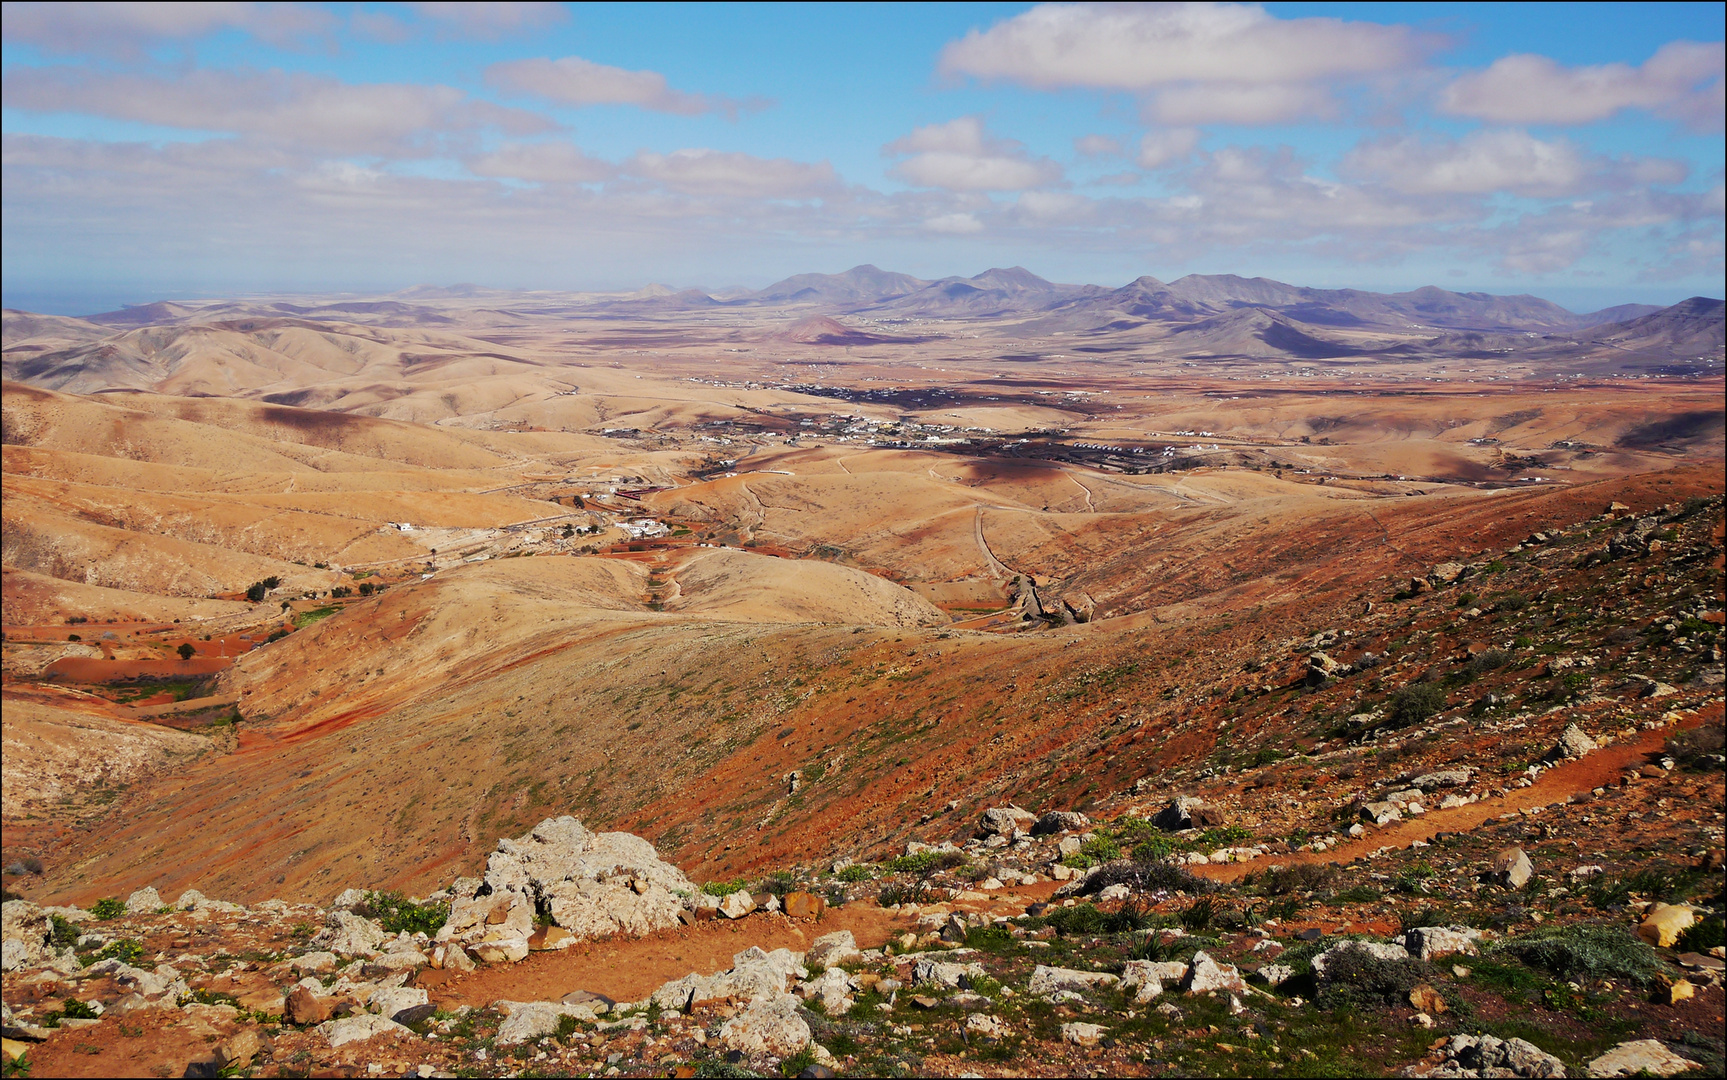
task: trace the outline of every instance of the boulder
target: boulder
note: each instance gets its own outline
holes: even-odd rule
[[[1449,584],[1458,580],[1466,571],[1464,564],[1453,562],[1444,562],[1433,567],[1429,574],[1429,579],[1435,584]]]
[[[814,998],[821,1000],[826,1016],[839,1017],[850,1011],[855,1002],[850,993],[854,988],[850,976],[840,968],[830,968],[800,986],[797,992],[807,1000]]]
[[[1555,746],[1549,753],[1549,759],[1570,759],[1579,758],[1599,748],[1597,742],[1584,732],[1575,724],[1569,724],[1562,732]]]
[[[499,1027],[495,1042],[501,1045],[520,1044],[555,1033],[562,1019],[567,1016],[591,1023],[597,1014],[591,1005],[543,1001],[526,1002],[500,1001],[495,1006],[507,1016]]]
[[[786,894],[782,902],[783,911],[788,917],[795,918],[819,919],[825,911],[826,902],[823,897],[804,891],[794,891]]]
[[[1323,978],[1326,969],[1333,960],[1343,954],[1352,951],[1364,953],[1378,960],[1403,960],[1409,958],[1409,953],[1403,946],[1390,943],[1351,940],[1339,943],[1314,956],[1311,961],[1314,972]]]
[[[1476,943],[1482,936],[1482,931],[1473,928],[1455,925],[1444,927],[1433,926],[1413,928],[1405,932],[1402,940],[1403,946],[1409,953],[1425,961],[1441,956],[1457,954],[1477,955]]]
[[[1359,813],[1363,821],[1372,823],[1377,826],[1382,826],[1402,820],[1402,811],[1398,805],[1390,801],[1376,801],[1367,803],[1361,806]]]
[[[1500,884],[1507,888],[1521,888],[1533,876],[1534,870],[1533,864],[1525,852],[1519,846],[1503,849],[1495,858],[1490,867],[1489,876]]]
[[[27,900],[9,900],[0,906],[0,940],[4,940],[0,952],[0,968],[10,971],[44,962],[53,955],[48,945],[54,931],[51,916],[39,906]]]
[[[724,1048],[748,1055],[765,1054],[783,1058],[799,1053],[811,1040],[811,1029],[799,1014],[797,1000],[788,994],[759,998],[723,1024],[719,1031],[719,1042]]]
[[[1072,811],[1049,811],[1037,818],[1030,831],[1034,835],[1050,835],[1067,832],[1077,832],[1089,828],[1091,823],[1086,815]]]
[[[736,919],[743,918],[755,909],[756,905],[754,898],[745,890],[739,890],[723,897],[718,908],[719,912],[729,919]]]
[[[323,999],[313,994],[309,988],[302,986],[295,986],[288,994],[284,1002],[283,1016],[289,1023],[299,1026],[309,1026],[322,1024],[329,1019],[329,1004]]]
[[[979,829],[981,835],[999,835],[1010,839],[1019,833],[1030,830],[1037,821],[1037,816],[1015,805],[1010,804],[1005,807],[998,807],[987,809],[982,816]]]
[[[1292,966],[1272,963],[1264,965],[1259,969],[1258,974],[1265,980],[1267,984],[1275,988],[1294,976],[1294,970]]]
[[[861,962],[864,958],[852,932],[846,929],[815,938],[806,954],[806,963],[813,967],[833,967]]]
[[[484,879],[459,879],[451,888],[452,908],[438,940],[460,942],[489,963],[526,957],[538,909],[548,910],[555,925],[572,935],[560,944],[620,934],[639,935],[676,925],[684,908],[678,896],[694,889],[680,869],[660,859],[652,844],[630,833],[593,833],[571,816],[544,819],[527,834],[516,839],[501,839],[488,860]]]
[[[1435,1016],[1448,1011],[1448,1004],[1440,993],[1431,984],[1423,983],[1413,988],[1408,996],[1409,1003],[1417,1012]]]
[[[934,983],[952,989],[969,988],[974,981],[986,977],[987,973],[980,963],[958,963],[942,962],[926,957],[916,961],[912,971],[912,982],[914,986],[926,983]]]
[[[327,951],[313,951],[291,958],[288,962],[290,967],[295,971],[319,974],[335,970],[339,959],[334,953]]]
[[[1041,997],[1064,990],[1080,991],[1097,987],[1114,985],[1120,980],[1112,973],[1084,971],[1037,965],[1028,983],[1028,993]]]
[[[1204,951],[1195,953],[1183,987],[1190,994],[1200,994],[1223,990],[1235,992],[1245,992],[1248,987],[1235,966],[1219,964]]]
[[[135,891],[128,898],[125,905],[126,914],[130,915],[145,914],[154,914],[165,906],[164,902],[158,891],[152,887],[146,887]]]
[[[1164,831],[1175,832],[1193,828],[1217,827],[1224,823],[1221,813],[1197,798],[1177,796],[1153,818],[1153,824]]]
[[[1487,1076],[1544,1078],[1562,1078],[1566,1076],[1565,1067],[1561,1061],[1522,1039],[1501,1040],[1491,1035],[1456,1035],[1438,1049],[1446,1062],[1430,1074],[1434,1076]]]
[[[320,949],[340,956],[373,955],[390,936],[377,923],[347,911],[337,909],[329,912],[324,929],[314,936],[311,943]]]
[[[1069,1022],[1061,1024],[1060,1031],[1061,1037],[1064,1042],[1080,1046],[1089,1047],[1096,1046],[1106,1034],[1106,1029],[1099,1025],[1085,1022]]]
[[[387,986],[373,992],[366,1002],[366,1006],[369,1011],[392,1018],[398,1013],[410,1008],[426,1004],[429,1000],[427,991],[423,988],[402,986],[392,987]]]
[[[1468,767],[1448,770],[1438,770],[1417,776],[1410,781],[1410,786],[1425,792],[1439,788],[1460,786],[1469,782],[1473,773]]]
[[[355,1042],[363,1042],[381,1034],[412,1035],[411,1031],[388,1017],[370,1013],[359,1013],[323,1023],[316,1030],[326,1038],[332,1048]]]
[[[970,1037],[978,1037],[986,1039],[1002,1039],[1008,1032],[1008,1027],[997,1017],[982,1013],[972,1013],[966,1017],[965,1032]]]
[[[1120,981],[1122,991],[1134,990],[1134,1001],[1139,1004],[1144,1004],[1160,996],[1164,990],[1163,980],[1157,970],[1158,965],[1152,961],[1136,960],[1126,962]]]
[[[1672,905],[1656,902],[1649,910],[1637,928],[1637,933],[1643,940],[1656,947],[1668,947],[1674,944],[1682,933],[1696,923],[1695,911],[1687,905]]]
[[[752,1001],[760,998],[784,995],[789,985],[808,978],[809,972],[803,965],[801,955],[785,949],[777,949],[770,953],[753,946],[733,956],[733,968],[710,976],[703,976],[693,972],[679,979],[668,982],[653,992],[650,999],[666,1010],[684,1011],[694,1004],[713,1001],[736,1000]]]
[[[1588,1077],[1602,1078],[1625,1076],[1649,1076],[1666,1077],[1702,1067],[1699,1063],[1684,1058],[1674,1053],[1658,1040],[1646,1039],[1620,1043],[1604,1054],[1588,1062],[1586,1068]]]

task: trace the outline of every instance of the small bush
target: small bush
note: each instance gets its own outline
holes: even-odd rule
[[[1317,864],[1296,864],[1282,867],[1277,867],[1249,877],[1245,884],[1261,895],[1269,897],[1282,896],[1293,893],[1318,891],[1329,886],[1336,876],[1335,869],[1329,865]]]
[[[1184,930],[1190,933],[1199,933],[1210,928],[1217,918],[1218,912],[1212,897],[1202,895],[1176,916]]]
[[[1401,727],[1413,725],[1426,720],[1444,707],[1446,696],[1445,688],[1432,682],[1408,685],[1394,693],[1388,701],[1386,713],[1388,721],[1395,726]]]
[[[416,904],[398,892],[367,892],[364,905],[387,933],[423,933],[434,936],[442,927],[449,916],[449,905],[441,903]]]
[[[874,875],[873,869],[868,864],[854,864],[844,868],[835,875],[839,881],[847,883],[858,883],[872,879]]]
[[[1076,935],[1096,934],[1104,932],[1105,922],[1105,915],[1094,906],[1089,904],[1081,904],[1070,908],[1064,907],[1051,909],[1044,914],[1045,922],[1063,936]]]
[[[1497,595],[1494,599],[1494,605],[1493,610],[1497,612],[1516,612],[1527,608],[1529,601],[1521,592],[1509,591]]]
[[[1712,948],[1727,945],[1727,923],[1720,916],[1710,916],[1688,928],[1680,936],[1677,943],[1679,950],[1703,953]]]
[[[1473,657],[1470,662],[1469,667],[1471,674],[1482,675],[1503,667],[1510,663],[1513,658],[1509,652],[1496,648],[1489,648]]]
[[[1642,985],[1652,983],[1665,967],[1653,949],[1622,926],[1612,924],[1580,923],[1563,926],[1544,927],[1499,943],[1497,950],[1516,957],[1532,966],[1543,968],[1565,979],[1599,979],[1616,978]]]
[[[1719,759],[1727,750],[1727,727],[1707,724],[1670,738],[1665,745],[1666,753],[1671,756],[1679,767],[1691,771],[1720,771],[1723,767]]]
[[[1318,979],[1318,1002],[1327,1007],[1370,1008],[1406,1004],[1410,991],[1432,974],[1429,965],[1417,958],[1381,959],[1360,948],[1347,948],[1331,955],[1327,961],[1324,975]]]
[[[113,919],[125,914],[126,909],[124,901],[109,896],[96,900],[91,909],[93,917],[99,920],[106,920]]]

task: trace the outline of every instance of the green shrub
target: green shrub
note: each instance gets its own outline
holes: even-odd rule
[[[1513,658],[1509,652],[1498,648],[1489,648],[1478,654],[1470,660],[1469,669],[1472,675],[1482,675],[1505,666],[1510,663]]]
[[[1248,877],[1243,884],[1262,895],[1269,897],[1282,896],[1298,892],[1312,892],[1327,888],[1335,878],[1336,870],[1328,864],[1296,864],[1274,868]]]
[[[700,886],[700,890],[704,895],[723,897],[744,888],[745,882],[743,878],[729,881],[713,881],[707,882]]]
[[[1710,916],[1683,931],[1678,940],[1677,945],[1680,950],[1703,953],[1712,948],[1727,945],[1727,923],[1719,916]]]
[[[1721,771],[1722,765],[1717,759],[1727,751],[1727,729],[1720,725],[1707,724],[1668,739],[1665,748],[1680,768],[1690,771]]]
[[[1566,979],[1600,979],[1615,978],[1642,985],[1650,984],[1663,972],[1664,966],[1653,949],[1623,926],[1597,923],[1578,923],[1562,926],[1541,927],[1529,933],[1501,941],[1495,949]]]
[[[124,915],[126,911],[125,903],[117,898],[105,897],[96,901],[92,906],[91,910],[93,917],[99,920],[110,920]]]
[[[446,922],[450,909],[448,904],[440,903],[417,904],[395,891],[366,893],[365,906],[387,933],[424,933],[430,936],[436,934]]]
[[[98,952],[81,960],[87,966],[108,959],[118,959],[127,964],[135,964],[144,954],[145,950],[142,943],[134,939],[119,939],[109,943]]]
[[[75,945],[81,934],[80,928],[69,920],[55,913],[51,918],[53,928],[51,942],[57,949]]]
[[[1411,990],[1431,975],[1430,966],[1417,958],[1382,959],[1361,948],[1346,948],[1331,955],[1327,960],[1324,974],[1318,978],[1319,993],[1316,1001],[1327,1007],[1367,1008],[1406,1004]]]
[[[1190,933],[1198,933],[1210,928],[1217,917],[1218,913],[1213,898],[1209,896],[1202,896],[1195,900],[1178,914],[1177,918],[1183,928]]]
[[[872,879],[874,875],[873,868],[866,864],[853,864],[842,869],[836,876],[839,881],[847,883],[858,883]]]
[[[1410,684],[1395,692],[1388,701],[1386,713],[1388,721],[1399,727],[1412,725],[1425,721],[1445,706],[1446,692],[1442,686],[1432,683]]]

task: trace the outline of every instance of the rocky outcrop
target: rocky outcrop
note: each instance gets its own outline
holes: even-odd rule
[[[1175,832],[1193,828],[1203,828],[1216,826],[1224,824],[1222,813],[1197,798],[1177,796],[1153,818],[1153,824],[1163,831]]]
[[[569,936],[542,937],[540,947],[563,948],[575,942],[620,934],[637,936],[678,924],[683,905],[680,896],[693,892],[693,885],[678,868],[660,859],[653,845],[630,833],[593,833],[573,817],[542,820],[529,834],[515,840],[503,839],[489,858],[483,880],[465,879],[452,889],[452,910],[438,940],[460,942],[485,962],[519,961],[528,955],[537,915],[544,913]]]
[[[786,994],[793,983],[809,978],[801,955],[782,948],[767,953],[755,945],[733,956],[733,968],[707,977],[694,972],[664,984],[651,994],[650,1001],[669,1011],[685,1011],[694,1004],[729,1000],[752,1001],[760,998]]]
[[[1606,1053],[1588,1062],[1586,1068],[1588,1077],[1603,1078],[1626,1076],[1645,1076],[1666,1077],[1701,1068],[1700,1064],[1677,1055],[1658,1040],[1646,1039],[1621,1043]]]

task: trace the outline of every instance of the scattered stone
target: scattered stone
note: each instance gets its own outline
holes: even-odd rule
[[[1195,953],[1184,983],[1184,988],[1189,995],[1207,993],[1219,990],[1246,992],[1248,987],[1235,966],[1219,964],[1204,951]]]
[[[783,1058],[800,1052],[811,1040],[811,1029],[799,1015],[796,999],[787,994],[756,999],[744,1010],[725,1022],[719,1030],[719,1041],[725,1048],[747,1054],[769,1054]]]
[[[1648,911],[1637,929],[1638,936],[1653,946],[1666,948],[1673,945],[1681,934],[1696,922],[1696,915],[1692,908],[1686,905],[1671,905],[1657,902]]]
[[[1106,1033],[1106,1029],[1099,1025],[1085,1022],[1070,1022],[1061,1024],[1060,1031],[1061,1037],[1064,1042],[1080,1046],[1089,1047],[1098,1045]]]
[[[413,1035],[409,1030],[385,1016],[371,1013],[358,1013],[323,1023],[316,1030],[325,1036],[332,1048],[355,1042],[362,1042],[382,1034]]]
[[[287,996],[284,1002],[283,1016],[288,1022],[298,1026],[310,1026],[322,1024],[329,1019],[330,1012],[329,1005],[325,1000],[314,995],[306,986],[296,986]]]
[[[154,914],[166,905],[157,890],[151,886],[134,891],[128,898],[125,905],[126,914],[130,915],[145,914]]]
[[[1567,1076],[1563,1062],[1522,1039],[1501,1040],[1489,1035],[1456,1035],[1437,1048],[1443,1062],[1425,1075],[1432,1077],[1524,1077],[1550,1080]]]
[[[1482,936],[1482,931],[1469,927],[1454,925],[1446,927],[1431,926],[1410,929],[1403,934],[1402,943],[1409,953],[1423,960],[1454,954],[1477,955],[1477,942]]]
[[[1222,814],[1197,798],[1177,796],[1153,818],[1153,825],[1166,832],[1175,832],[1193,828],[1219,827],[1225,823]]]
[[[1579,758],[1599,748],[1597,742],[1584,732],[1575,724],[1569,724],[1561,734],[1556,745],[1548,756],[1554,759],[1570,759]]]
[[[1678,979],[1669,988],[1669,1005],[1676,1005],[1682,1001],[1692,999],[1696,993],[1696,986],[1686,979]]]
[[[1028,993],[1041,997],[1063,990],[1076,991],[1090,989],[1094,987],[1114,985],[1120,980],[1112,973],[1084,971],[1037,965],[1028,983]]]
[[[1360,815],[1363,820],[1378,826],[1382,826],[1402,820],[1402,811],[1395,803],[1388,801],[1377,801],[1364,804],[1360,810]]]
[[[1520,888],[1530,879],[1534,872],[1534,866],[1525,852],[1519,847],[1511,847],[1499,852],[1491,865],[1489,876],[1505,887],[1513,889]]]
[[[1288,965],[1276,964],[1267,964],[1260,967],[1258,973],[1269,985],[1275,988],[1295,976],[1294,968]]]
[[[851,931],[844,930],[820,936],[814,940],[806,954],[806,963],[813,967],[832,967],[861,962],[863,956]]]
[[[1450,584],[1458,580],[1466,571],[1464,564],[1453,562],[1444,562],[1433,567],[1429,574],[1429,580],[1436,584]]]
[[[1419,1012],[1430,1016],[1445,1013],[1449,1007],[1442,995],[1432,986],[1423,982],[1411,990],[1408,999],[1411,1006]]]
[[[786,894],[783,903],[783,910],[788,917],[797,918],[819,919],[825,910],[826,902],[823,897],[802,891],[794,891]]]
[[[1161,965],[1153,961],[1136,960],[1125,963],[1120,985],[1123,991],[1133,990],[1135,1004],[1145,1004],[1160,996],[1164,991],[1163,979],[1158,969]],[[1170,981],[1178,982],[1183,971]],[[1184,969],[1186,965],[1176,965]]]
[[[1472,771],[1468,767],[1448,770],[1439,770],[1414,777],[1409,783],[1413,787],[1425,792],[1444,787],[1454,787],[1468,783],[1472,776]]]
[[[1037,818],[1030,830],[1033,835],[1050,835],[1060,833],[1077,832],[1090,828],[1091,823],[1088,817],[1082,813],[1071,811],[1050,811]]]
[[[965,1030],[968,1035],[990,1039],[1000,1039],[1008,1034],[1008,1027],[997,1017],[982,1013],[974,1013],[967,1016],[965,1023]]]
[[[739,890],[723,897],[718,909],[720,913],[729,919],[738,919],[746,916],[755,909],[756,905],[754,898],[745,890]]]
[[[528,1042],[554,1033],[565,1015],[591,1023],[597,1015],[591,1003],[569,1004],[545,1001],[525,1002],[499,1001],[495,1006],[507,1015],[496,1034],[496,1042],[501,1045],[510,1045]]]
[[[916,961],[912,970],[912,985],[933,983],[952,989],[968,988],[977,980],[987,977],[987,973],[980,963],[947,963],[925,957]],[[1115,981],[1115,976],[1110,976],[1110,982]]]
[[[980,824],[980,833],[985,836],[996,835],[1011,839],[1019,833],[1028,831],[1036,824],[1037,816],[1013,804],[1003,807],[988,808],[982,816]]]
[[[1601,1078],[1625,1076],[1649,1076],[1666,1077],[1702,1067],[1699,1063],[1684,1058],[1674,1053],[1658,1040],[1646,1039],[1620,1043],[1606,1053],[1588,1062],[1586,1068],[1588,1077]]]

